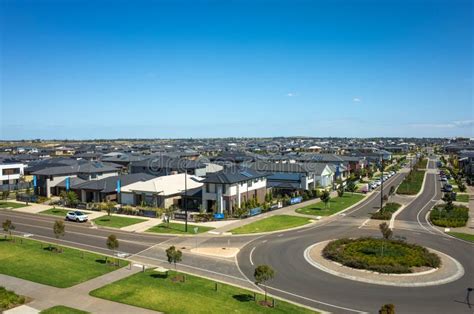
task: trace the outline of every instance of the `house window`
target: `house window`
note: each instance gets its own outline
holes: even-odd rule
[[[11,169],[3,169],[2,172],[3,175],[11,175],[18,174],[20,173],[20,169],[18,168],[13,168]]]
[[[252,187],[253,183],[252,180],[250,180],[247,182],[248,186],[248,187]]]

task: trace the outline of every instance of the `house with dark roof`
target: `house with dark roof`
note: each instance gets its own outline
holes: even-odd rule
[[[218,172],[208,174],[206,178],[202,181],[204,184],[202,195],[202,208],[206,211],[215,211],[218,213],[224,213],[224,211],[231,213],[236,208],[240,208],[244,202],[254,199],[259,203],[264,203],[267,187],[267,173],[259,172],[249,168],[235,166],[226,168]]]
[[[140,160],[131,162],[129,168],[129,173],[147,173],[156,176],[165,176],[180,173],[184,173],[185,169],[188,174],[199,176],[204,176],[206,173],[206,164],[196,160],[191,160],[184,158],[177,158],[164,155],[156,155]]]
[[[296,191],[311,190],[319,186],[324,188],[332,186],[333,182],[334,173],[331,169],[328,164],[320,163],[287,163],[256,162],[249,165],[250,168],[259,172],[263,172],[268,174],[267,181],[267,187],[279,190],[284,193],[290,193]]]
[[[155,177],[151,175],[142,173],[136,174],[129,174],[105,177],[105,178],[97,180],[83,180],[79,177],[70,179],[70,189],[76,193],[81,201],[87,203],[92,202],[115,201],[119,203],[117,187],[126,186],[137,182],[141,182],[153,179]],[[56,186],[65,188],[64,182],[61,182]]]
[[[68,183],[71,187],[71,181],[74,177],[85,181],[92,180],[98,180],[110,176],[115,176],[119,174],[119,166],[115,164],[110,164],[99,162],[94,162],[83,160],[72,160],[72,162],[67,165],[52,164],[55,166],[47,167],[40,167],[42,168],[30,173],[36,177],[36,181],[37,185],[35,189],[36,194],[39,195],[49,197],[52,195],[58,195]],[[76,183],[80,182],[78,179]]]

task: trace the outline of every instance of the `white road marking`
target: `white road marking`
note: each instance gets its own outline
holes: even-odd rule
[[[254,265],[252,258],[252,255],[254,251],[256,248],[257,247],[253,247],[249,255],[249,259],[252,266]]]
[[[300,298],[305,300],[335,308],[341,309],[347,311],[358,313],[368,313],[366,312],[354,309],[352,309],[336,305],[320,301],[312,299],[299,295],[276,288],[270,286],[266,286],[269,288],[273,290]]]
[[[370,220],[370,218],[369,218],[363,222],[358,228],[359,229],[363,228]]]

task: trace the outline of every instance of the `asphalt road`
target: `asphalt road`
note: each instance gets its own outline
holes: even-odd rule
[[[238,256],[239,267],[250,280],[257,264],[269,264],[275,269],[276,277],[269,285],[271,293],[311,306],[336,313],[348,313],[360,311],[375,313],[383,304],[390,303],[396,304],[397,313],[473,313],[474,304],[471,309],[466,302],[467,288],[474,286],[473,274],[474,268],[474,245],[463,242],[444,236],[431,228],[424,217],[434,203],[430,200],[440,198],[438,177],[434,174],[427,174],[425,186],[421,194],[403,210],[397,219],[412,224],[413,228],[405,230],[395,229],[394,235],[406,237],[407,241],[421,244],[451,255],[464,265],[466,273],[462,278],[454,282],[439,286],[412,288],[402,288],[370,284],[343,279],[316,269],[305,260],[303,254],[305,249],[311,245],[321,241],[344,237],[355,237],[365,235],[380,235],[379,231],[361,228],[361,222],[368,218],[368,213],[376,210],[380,205],[379,195],[370,198],[352,210],[345,216],[338,216],[333,220],[325,224],[307,229],[286,232],[280,237],[272,235],[262,237],[250,243],[242,249]],[[402,181],[402,176],[393,179],[384,188],[387,194],[391,185],[395,186]],[[434,169],[434,163],[430,162],[429,167]],[[474,292],[471,298],[474,302]]]
[[[271,282],[269,291],[273,294],[313,307],[336,313],[347,313],[357,311],[376,312],[383,303],[395,303],[398,313],[474,313],[473,309],[468,307],[466,300],[467,287],[474,287],[473,269],[474,245],[463,242],[444,236],[430,227],[424,217],[436,200],[441,197],[439,180],[435,174],[427,174],[424,190],[397,218],[395,235],[407,237],[407,241],[419,243],[451,255],[463,264],[466,272],[463,278],[451,283],[435,287],[413,288],[400,288],[368,284],[343,279],[320,271],[307,263],[303,256],[304,249],[319,241],[344,237],[364,235],[379,235],[378,230],[365,229],[362,225],[372,213],[380,207],[380,191],[376,192],[363,202],[342,215],[336,215],[307,228],[261,236],[252,236],[212,237],[206,236],[182,237],[124,232],[116,229],[92,228],[90,224],[81,224],[66,222],[66,234],[64,238],[55,239],[52,229],[56,217],[28,214],[16,212],[0,211],[0,222],[10,218],[16,226],[16,233],[22,235],[29,233],[32,238],[49,241],[106,254],[112,253],[106,248],[106,238],[113,233],[118,236],[120,243],[120,251],[131,255],[134,260],[147,264],[166,263],[164,249],[172,244],[185,250],[180,268],[190,272],[252,288],[253,269],[260,264],[270,264],[276,271],[276,278]],[[196,246],[231,247],[243,247],[236,259],[214,258],[191,254],[188,250]],[[385,194],[389,192],[390,187],[398,185],[403,179],[403,174],[397,174],[384,185]],[[433,169],[434,163],[430,162],[429,166]]]

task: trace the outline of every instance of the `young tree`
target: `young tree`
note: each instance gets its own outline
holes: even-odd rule
[[[355,183],[353,181],[349,181],[347,184],[346,188],[347,190],[348,191],[352,193],[354,193],[355,192],[357,188]]]
[[[57,240],[65,235],[65,225],[63,221],[61,220],[56,220],[53,226],[53,232]]]
[[[341,184],[340,184],[337,190],[337,193],[339,197],[343,197],[344,193],[345,190],[343,185]]]
[[[452,210],[454,206],[453,205],[453,197],[452,193],[444,193],[442,200],[445,202],[445,206],[446,211],[450,211]]]
[[[170,264],[173,263],[175,267],[175,272],[177,269],[176,264],[182,260],[182,253],[181,251],[176,249],[175,246],[170,246],[166,251],[167,259]]]
[[[391,229],[390,229],[388,224],[384,222],[385,223],[380,224],[379,227],[380,230],[384,239],[387,240],[388,240],[392,237],[393,233]]]
[[[15,230],[15,226],[13,224],[11,220],[7,219],[2,223],[2,227],[4,231],[4,232],[9,234],[10,235],[10,239],[13,239],[12,234],[12,230]],[[5,233],[5,239],[7,237]]]
[[[255,282],[258,285],[262,284],[264,285],[265,297],[265,303],[267,300],[267,287],[266,282],[274,278],[274,270],[268,265],[260,265],[255,268],[254,274]]]
[[[109,250],[112,250],[114,256],[115,253],[115,250],[118,249],[119,245],[119,242],[117,238],[114,234],[110,234],[112,235],[109,235],[106,241],[106,245]],[[107,257],[106,260],[107,262]]]
[[[107,214],[110,218],[112,212],[115,207],[116,204],[114,202],[110,202],[108,200],[105,204],[105,209],[107,213]]]
[[[324,190],[320,196],[321,201],[324,202],[325,206],[326,209],[327,207],[328,202],[329,204],[330,198],[331,200],[330,193],[328,191]]]
[[[393,195],[395,192],[395,187],[393,186],[391,186],[389,191],[389,195]]]
[[[395,314],[395,306],[392,304],[384,304],[379,311],[379,314]]]
[[[72,191],[63,191],[60,193],[60,197],[63,203],[67,206],[73,206],[77,204],[79,200],[78,201],[78,197],[76,193]]]

